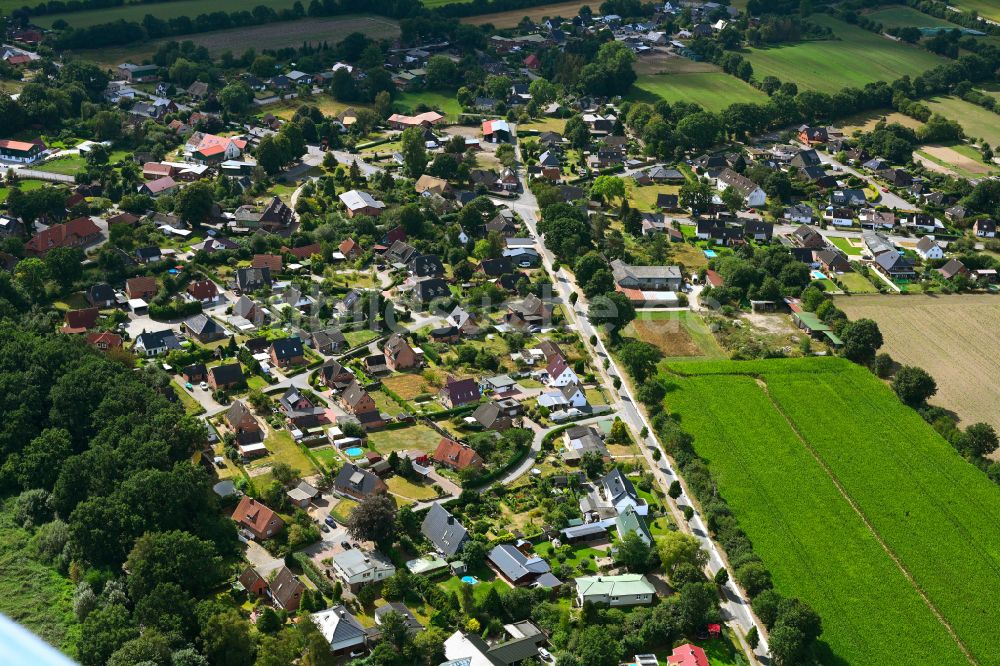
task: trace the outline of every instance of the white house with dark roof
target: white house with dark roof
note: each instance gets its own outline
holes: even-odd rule
[[[357,619],[342,605],[338,605],[329,609],[314,613],[309,617],[317,626],[324,637],[329,643],[331,651],[336,654],[340,654],[356,650],[357,648],[365,646],[367,641],[367,634],[364,628]]]

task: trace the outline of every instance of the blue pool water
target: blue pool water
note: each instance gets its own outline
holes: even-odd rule
[[[351,447],[345,450],[346,455],[353,458],[359,457],[363,455],[364,451],[361,447]]]
[[[714,250],[712,250],[707,249],[703,251],[706,258],[714,258],[718,255],[717,254]]]
[[[467,575],[462,577],[461,576],[461,581],[465,583],[470,585],[474,585],[478,583],[478,580],[473,576]]]
[[[816,270],[811,270],[811,278],[817,280],[822,280],[826,278],[825,274],[820,271]]]

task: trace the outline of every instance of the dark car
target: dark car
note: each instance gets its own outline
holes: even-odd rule
[[[349,550],[353,547],[352,546],[348,541],[343,541],[342,540],[341,545],[344,550]]]
[[[325,517],[325,523],[330,526],[332,527],[336,525],[336,521],[330,516]]]

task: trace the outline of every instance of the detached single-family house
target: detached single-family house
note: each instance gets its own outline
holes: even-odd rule
[[[240,387],[246,385],[246,378],[239,362],[220,365],[212,367],[207,374],[207,382],[212,390],[227,390],[236,387]]]
[[[252,534],[255,539],[263,540],[273,537],[283,529],[284,521],[268,507],[249,496],[243,496],[231,518],[244,530]]]
[[[721,192],[731,187],[735,188],[743,197],[745,205],[749,207],[758,207],[763,206],[766,200],[766,193],[761,187],[745,176],[726,167],[719,175],[716,182],[717,189]]]
[[[282,368],[302,364],[305,360],[303,345],[301,340],[297,337],[293,337],[277,339],[273,341],[270,347],[270,358],[275,365]]]
[[[376,475],[349,462],[342,467],[334,481],[333,488],[339,494],[359,500],[375,494],[385,493],[388,489],[384,481]]]
[[[453,515],[438,502],[434,502],[425,516],[421,526],[421,532],[435,547],[444,557],[451,557],[459,553],[464,545],[470,538],[467,530]]]
[[[417,348],[412,347],[400,334],[394,333],[388,339],[383,348],[387,367],[392,371],[400,371],[415,368],[421,365],[423,361],[423,353]]]
[[[173,350],[177,350],[182,349],[174,331],[168,329],[155,332],[147,332],[143,331],[140,335],[136,337],[133,349],[136,354],[148,357],[161,355]]]
[[[944,258],[944,250],[936,241],[928,236],[923,236],[918,242],[915,249],[916,253],[924,260],[935,260]]]
[[[801,224],[812,224],[815,214],[811,206],[800,203],[785,208],[783,214],[784,219]]]
[[[640,574],[623,574],[615,576],[604,575],[581,577],[574,579],[576,586],[576,603],[581,606],[585,603],[599,604],[614,607],[626,607],[650,604],[657,595],[655,588],[645,576]]]
[[[439,392],[438,398],[446,408],[451,409],[464,405],[477,402],[481,396],[479,384],[473,378],[456,379],[450,376],[449,377]]]
[[[348,219],[358,215],[366,215],[372,217],[378,217],[386,206],[382,201],[375,200],[369,193],[357,190],[350,190],[339,195],[339,199],[344,205],[347,211]]]
[[[972,228],[975,235],[981,238],[995,238],[996,236],[997,228],[996,221],[991,219],[980,219],[975,221]]]
[[[365,551],[358,547],[335,554],[332,559],[332,568],[336,574],[352,592],[356,592],[365,584],[378,582],[390,577],[395,573],[395,566],[383,555],[375,551]]]
[[[579,384],[579,379],[575,371],[568,364],[565,358],[560,355],[556,355],[550,360],[546,367],[546,371],[549,377],[548,386],[560,388],[571,384]]]
[[[501,544],[494,547],[490,552],[487,558],[488,564],[503,578],[512,585],[548,588],[558,587],[563,583],[552,574],[550,566],[544,559],[536,555],[529,556],[524,554],[513,545],[509,544]]]
[[[206,343],[221,339],[225,336],[225,330],[213,319],[204,314],[197,314],[184,321],[181,328],[190,336],[202,343]]]
[[[354,652],[366,646],[368,635],[365,629],[356,618],[343,605],[339,604],[327,610],[312,613],[310,618],[330,645],[330,650],[336,655]]]
[[[431,459],[438,464],[459,471],[470,468],[481,469],[485,463],[477,452],[467,445],[448,438],[442,438]]]

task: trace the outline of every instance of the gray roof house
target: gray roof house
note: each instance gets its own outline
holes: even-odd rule
[[[342,605],[338,605],[326,610],[314,613],[309,617],[319,628],[324,637],[330,644],[330,649],[335,653],[342,653],[365,645],[367,640],[367,634],[364,628],[357,619]]]
[[[467,530],[454,516],[438,503],[434,502],[431,506],[424,518],[421,527],[421,532],[446,558],[456,555],[469,538]]]
[[[552,588],[562,585],[561,581],[552,574],[550,566],[545,560],[536,555],[529,557],[510,544],[501,544],[494,547],[488,555],[488,561],[497,572],[513,585],[526,585],[534,587]]]

